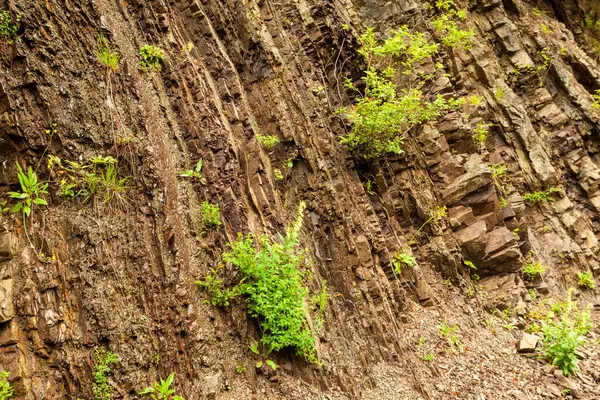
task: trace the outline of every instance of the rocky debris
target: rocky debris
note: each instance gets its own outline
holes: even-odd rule
[[[524,333],[522,337],[516,344],[517,352],[522,353],[531,353],[535,352],[538,342],[540,338],[534,334]]]
[[[468,171],[467,173],[459,177],[444,190],[441,192],[441,202],[445,205],[452,205],[456,203],[468,194],[491,184],[491,171],[487,165],[481,164]]]

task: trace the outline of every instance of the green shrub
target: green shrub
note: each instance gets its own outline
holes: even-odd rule
[[[583,345],[585,341],[584,336],[593,328],[593,324],[590,309],[580,310],[575,302],[571,301],[571,290],[568,290],[564,311],[559,318],[551,319],[542,323],[541,331],[543,334],[540,349],[545,358],[554,365],[558,366],[566,376],[578,371],[578,351]]]
[[[222,223],[220,219],[220,210],[218,205],[207,202],[203,202],[200,207],[201,217],[201,222],[204,227],[208,229],[216,229],[220,227]]]
[[[592,289],[594,289],[596,285],[593,275],[589,272],[581,272],[577,274],[578,280],[578,285],[582,287],[586,287]]]
[[[162,67],[161,63],[164,61],[164,51],[160,48],[155,46],[149,45],[145,45],[141,47],[140,52],[141,59],[140,63],[141,67],[144,72],[157,72],[161,71]]]
[[[539,191],[531,193],[527,193],[522,196],[523,201],[531,203],[536,203],[545,201],[550,202],[555,201],[553,194],[563,192],[558,188],[554,187],[546,191]]]
[[[153,387],[148,387],[144,389],[137,394],[142,395],[150,395],[152,400],[184,400],[184,398],[180,396],[174,394],[175,390],[171,388],[174,380],[174,373],[171,373],[166,380],[160,379],[160,382],[154,382]]]
[[[523,272],[525,279],[532,281],[537,277],[542,275],[546,272],[548,268],[539,262],[534,262],[531,260],[527,260],[525,265],[523,268]]]
[[[111,400],[114,388],[108,383],[108,376],[111,372],[110,364],[120,362],[118,355],[100,348],[95,350],[93,357],[94,361],[93,372],[93,384],[92,389],[94,400]]]
[[[273,135],[259,135],[261,134],[257,135],[257,139],[262,146],[267,150],[272,150],[276,145],[280,143],[280,142],[277,136]]]
[[[303,256],[299,248],[299,233],[305,204],[301,203],[296,221],[286,229],[286,236],[280,235],[278,242],[265,235],[256,238],[251,235],[244,238],[240,233],[237,241],[228,244],[231,250],[223,255],[223,260],[231,263],[239,270],[241,282],[231,290],[224,290],[214,271],[212,276],[198,283],[214,291],[219,297],[218,304],[227,305],[231,297],[244,296],[249,316],[258,320],[262,334],[261,342],[268,352],[280,350],[287,347],[293,347],[297,354],[304,356],[309,362],[318,362],[316,355],[316,337],[308,319],[309,290],[305,282],[308,272],[300,270]],[[327,298],[320,297],[318,306],[321,310]]]
[[[16,205],[11,209],[12,213],[22,212],[25,216],[29,216],[35,204],[36,205],[48,205],[44,197],[48,194],[47,189],[49,183],[39,182],[37,175],[32,169],[30,165],[25,173],[20,165],[16,163],[18,171],[17,170],[17,175],[21,188],[21,192],[10,192],[8,193],[10,197],[18,201]]]
[[[8,377],[10,373],[6,371],[0,371],[0,400],[7,400],[13,397],[14,393],[14,389],[13,389],[8,381]]]
[[[119,70],[119,65],[120,55],[116,52],[112,52],[109,42],[105,35],[102,34],[97,37],[97,46],[95,52],[95,54],[98,60],[111,71],[116,72]]]
[[[3,36],[7,38],[9,43],[13,44],[17,37],[17,33],[21,16],[18,15],[13,19],[9,11],[4,9],[0,14],[0,36]]]
[[[361,47],[359,53],[364,57],[368,67],[362,79],[365,85],[364,91],[351,109],[342,111],[353,124],[351,132],[341,137],[341,142],[367,160],[387,154],[403,155],[403,136],[415,127],[440,116],[445,112],[459,107],[464,101],[455,99],[446,99],[439,95],[432,101],[427,101],[419,88],[423,82],[397,89],[394,81],[403,76],[410,80],[414,63],[430,58],[437,50],[437,43],[430,44],[422,33],[413,31],[406,26],[401,26],[381,45],[376,39],[373,29],[369,28],[360,38]],[[354,91],[359,91],[351,81],[345,80],[345,86]],[[382,66],[379,70],[375,65]]]

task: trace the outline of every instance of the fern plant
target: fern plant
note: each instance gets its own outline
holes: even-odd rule
[[[162,379],[158,382],[154,382],[153,387],[148,387],[144,389],[137,394],[142,395],[149,395],[152,400],[184,400],[184,398],[178,395],[175,395],[175,390],[170,387],[174,381],[174,373],[172,373],[164,380]]]
[[[17,172],[18,179],[21,187],[21,192],[9,192],[9,196],[14,199],[17,199],[18,203],[11,209],[13,213],[21,212],[26,216],[30,215],[34,205],[46,205],[48,204],[44,197],[49,194],[47,190],[48,183],[38,181],[37,173],[33,172],[32,167],[28,167],[27,173],[24,172],[20,165],[16,163],[18,171]]]
[[[294,348],[297,354],[303,356],[310,362],[318,362],[316,354],[316,336],[309,322],[309,290],[305,282],[307,273],[301,269],[303,255],[299,248],[299,236],[305,204],[301,202],[296,220],[286,230],[285,236],[279,234],[279,240],[275,241],[266,235],[255,237],[251,235],[245,237],[239,233],[238,240],[229,244],[231,250],[223,255],[223,260],[230,263],[237,268],[240,273],[241,282],[232,290],[223,289],[214,272],[207,280],[198,282],[218,295],[218,304],[227,305],[231,297],[244,296],[249,316],[258,320],[262,334],[261,342],[267,353],[289,347]],[[321,294],[318,301],[320,311],[324,307],[327,297]]]

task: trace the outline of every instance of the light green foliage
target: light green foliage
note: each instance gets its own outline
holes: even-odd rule
[[[447,325],[444,321],[441,324],[437,326],[439,330],[440,335],[444,337],[450,346],[450,351],[454,351],[455,349],[462,350],[463,346],[460,341],[458,334],[458,328],[456,324],[452,326]]]
[[[551,36],[553,32],[549,26],[545,24],[540,24],[540,28],[543,33],[549,36],[550,34]]]
[[[246,365],[244,364],[238,364],[236,367],[236,373],[241,374],[243,374],[246,370]]]
[[[504,89],[501,87],[497,87],[494,92],[494,96],[497,101],[500,102],[504,97]]]
[[[201,222],[204,227],[210,229],[215,229],[219,228],[222,224],[220,217],[220,210],[218,205],[207,202],[203,202],[200,207],[201,218]]]
[[[93,372],[93,382],[92,389],[94,400],[111,400],[114,388],[108,383],[108,376],[111,372],[110,364],[116,363],[120,361],[118,355],[100,348],[99,348],[94,351],[93,357],[94,361]]]
[[[188,178],[199,181],[202,184],[206,184],[206,180],[201,172],[203,167],[203,160],[204,159],[200,158],[197,163],[194,169],[187,170],[180,172],[179,176]]]
[[[238,290],[234,289],[224,288],[223,279],[219,278],[219,272],[223,267],[220,265],[215,268],[211,269],[211,274],[206,276],[203,280],[199,280],[195,283],[208,291],[210,296],[210,301],[204,301],[218,307],[226,307],[230,305],[230,299],[238,295]]]
[[[510,181],[510,179],[507,173],[507,169],[506,165],[502,164],[492,164],[489,166],[492,172],[492,180],[497,189],[502,193],[505,194],[507,193],[505,185]],[[502,198],[500,199],[501,203],[504,199],[504,206],[506,206],[506,199]]]
[[[435,355],[431,353],[426,354],[423,358],[425,360],[423,361],[428,361],[428,362],[433,360],[435,357]]]
[[[0,400],[7,400],[13,397],[14,391],[14,389],[13,389],[8,381],[9,372],[5,371],[0,371]]]
[[[272,150],[276,145],[280,143],[280,142],[277,136],[273,135],[260,135],[260,133],[257,137],[258,142],[267,150]]]
[[[474,142],[479,145],[483,145],[486,141],[488,137],[490,124],[485,123],[481,122],[482,123],[478,123],[475,129],[473,129],[473,135],[472,137]]]
[[[578,280],[578,285],[582,287],[586,287],[591,289],[595,289],[596,284],[595,280],[593,276],[590,272],[581,272],[577,274]]]
[[[463,263],[468,267],[474,270],[477,270],[477,268],[474,264],[473,262],[466,260],[464,260]]]
[[[322,328],[324,320],[325,312],[330,296],[327,292],[327,281],[323,281],[322,287],[320,292],[313,294],[310,299],[311,310],[313,310],[315,314],[314,320],[315,330],[319,332]]]
[[[161,64],[164,60],[164,51],[160,48],[155,46],[149,45],[145,45],[141,47],[140,52],[141,59],[140,64],[143,71],[148,73],[155,72],[159,72],[162,68]]]
[[[3,36],[7,38],[9,43],[13,44],[17,37],[17,33],[21,16],[18,15],[13,19],[9,11],[4,9],[0,14],[0,36]]]
[[[108,40],[104,34],[100,34],[97,39],[97,46],[95,52],[94,52],[97,58],[109,71],[116,72],[119,70],[119,65],[120,55],[116,52],[112,51]]]
[[[600,90],[598,90],[597,89],[596,94],[592,95],[593,99],[594,99],[593,106],[596,109],[600,110]]]
[[[375,195],[376,193],[377,192],[373,191],[374,181],[370,179],[368,179],[363,185],[366,193],[369,195]]]
[[[30,215],[34,205],[48,205],[44,197],[48,194],[47,189],[49,183],[39,182],[37,175],[29,165],[26,174],[23,170],[20,165],[16,163],[18,171],[17,170],[17,175],[21,188],[21,192],[10,192],[8,193],[10,197],[18,201],[16,205],[11,209],[12,213],[22,212],[26,216]]]
[[[537,295],[534,289],[529,289],[528,291],[530,296],[532,300],[536,300],[537,296]]]
[[[537,277],[542,275],[546,273],[548,269],[547,267],[541,264],[541,262],[534,262],[532,259],[527,260],[523,269],[524,278],[531,281],[535,280]]]
[[[266,364],[272,368],[274,370],[276,370],[279,366],[273,361],[269,359],[267,361],[266,359]]]
[[[174,380],[174,373],[172,373],[165,379],[167,380],[160,379],[160,382],[154,382],[153,387],[148,387],[144,389],[137,394],[141,395],[150,395],[151,400],[184,400],[184,398],[180,396],[174,394],[175,390],[171,386]]]
[[[309,322],[309,290],[306,284],[307,272],[301,270],[303,255],[299,248],[299,236],[305,204],[301,202],[296,220],[286,230],[285,236],[279,234],[279,242],[266,235],[255,238],[252,234],[244,238],[240,233],[237,241],[228,244],[231,250],[223,255],[223,260],[232,263],[240,272],[240,283],[226,295],[228,299],[235,296],[244,296],[248,314],[259,321],[262,334],[261,342],[268,352],[280,350],[287,347],[293,347],[297,354],[304,356],[309,362],[317,362],[316,351],[316,336]],[[327,297],[321,293],[318,308],[323,309]],[[221,295],[225,290],[219,289]]]
[[[403,266],[413,267],[416,262],[415,257],[407,254],[398,252],[394,256],[391,261],[393,269],[396,274],[401,274]]]
[[[565,375],[569,375],[574,372],[578,371],[578,351],[583,345],[585,341],[584,337],[593,327],[593,322],[591,318],[591,313],[589,309],[580,309],[577,304],[571,300],[571,290],[568,290],[567,297],[563,313],[557,318],[542,321],[541,331],[543,335],[541,342],[541,352],[547,360],[561,369]]]
[[[402,144],[404,135],[417,126],[440,116],[445,112],[459,107],[464,101],[455,99],[447,99],[438,95],[434,101],[428,101],[420,89],[424,82],[414,82],[403,88],[397,88],[394,82],[404,75],[406,80],[417,79],[412,73],[413,64],[422,60],[430,58],[437,50],[437,45],[428,43],[424,35],[419,32],[413,32],[406,26],[402,26],[391,34],[389,38],[381,44],[376,39],[373,29],[369,28],[360,38],[361,48],[358,52],[364,57],[368,67],[363,78],[365,90],[350,111],[344,112],[353,124],[351,132],[341,137],[341,142],[366,159],[372,159],[388,154],[403,154]],[[345,86],[355,91],[359,91],[352,82],[346,79]],[[397,71],[398,66],[401,70]]]
[[[536,203],[545,201],[550,202],[555,201],[553,194],[562,192],[560,188],[553,187],[546,191],[539,191],[531,193],[527,193],[522,196],[523,201],[531,203]]]
[[[468,101],[471,106],[475,107],[479,107],[484,102],[484,98],[478,95],[472,95],[468,97]]]
[[[472,45],[472,41],[475,35],[474,29],[463,30],[458,27],[458,23],[466,21],[467,15],[467,11],[458,7],[453,0],[437,0],[434,7],[440,12],[440,16],[433,21],[433,27],[441,36],[441,41],[444,46],[461,50],[471,49]]]

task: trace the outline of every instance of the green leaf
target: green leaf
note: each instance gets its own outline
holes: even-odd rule
[[[34,204],[43,205],[48,205],[48,202],[47,204],[46,200],[39,198],[35,198],[33,201]]]
[[[150,387],[148,387],[138,392],[138,395],[143,395],[150,394],[155,392],[154,388]]]

